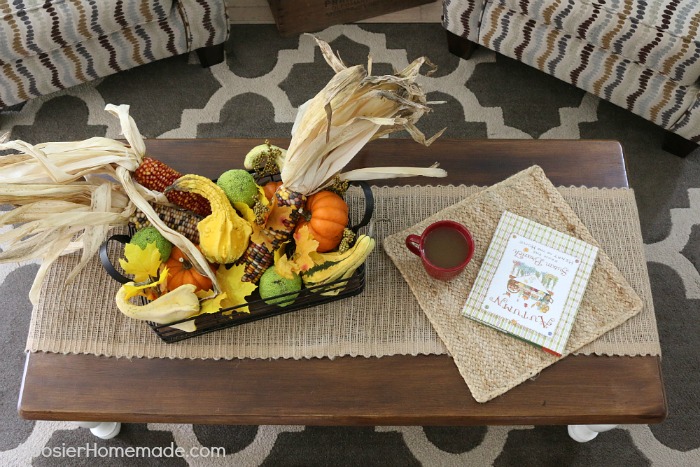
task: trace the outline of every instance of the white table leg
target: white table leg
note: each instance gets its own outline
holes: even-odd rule
[[[119,434],[121,427],[121,423],[117,422],[77,422],[78,426],[85,428],[89,428],[92,433],[99,438],[107,440],[115,437]]]
[[[571,438],[578,442],[587,442],[595,438],[599,433],[611,430],[618,425],[568,425],[568,433]]]

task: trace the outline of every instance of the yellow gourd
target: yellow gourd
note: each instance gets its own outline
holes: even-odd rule
[[[127,287],[122,286],[117,293],[115,299],[118,309],[123,313],[131,318],[142,320],[151,321],[160,324],[166,324],[181,320],[196,315],[200,310],[199,299],[195,293],[196,286],[192,284],[186,284],[177,288],[142,306],[132,304],[127,298]]]
[[[199,222],[197,226],[200,242],[199,246],[204,256],[212,263],[224,264],[233,263],[244,253],[248,246],[252,229],[249,223],[238,215],[222,189],[209,179],[198,175],[190,174],[183,176],[167,189],[172,190],[186,191],[202,195],[210,202],[212,213]]]

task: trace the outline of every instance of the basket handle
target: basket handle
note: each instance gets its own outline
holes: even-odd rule
[[[357,185],[361,187],[363,191],[365,199],[365,210],[364,215],[361,221],[357,224],[349,228],[356,234],[358,233],[359,229],[369,224],[374,210],[374,198],[370,186],[367,182],[363,181],[355,181],[351,184]]]
[[[127,244],[131,240],[131,236],[122,234],[115,234],[110,237],[100,245],[99,252],[99,257],[103,267],[110,276],[117,281],[122,284],[133,281],[126,277],[116,270],[109,258],[107,248],[109,241],[116,241],[123,244]]]

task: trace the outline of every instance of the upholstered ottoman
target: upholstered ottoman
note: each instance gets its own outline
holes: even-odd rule
[[[49,93],[163,58],[197,50],[204,66],[223,60],[223,44],[229,35],[224,0],[136,0],[124,1],[58,0],[49,2],[44,0],[16,0],[0,2],[0,109]]]
[[[700,137],[700,0],[443,0],[444,11],[443,26],[447,30],[450,50],[467,59],[477,43],[527,64],[629,110],[669,131],[666,148],[672,152],[686,154],[697,147]]]

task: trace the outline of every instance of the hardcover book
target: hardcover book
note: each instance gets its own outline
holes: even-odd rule
[[[526,341],[558,356],[562,355],[598,253],[598,247],[505,210],[500,220],[474,284],[462,311],[462,315]]]

